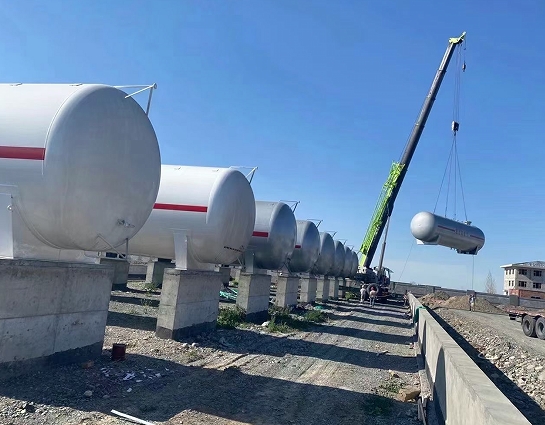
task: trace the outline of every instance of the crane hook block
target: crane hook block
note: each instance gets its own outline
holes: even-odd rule
[[[452,124],[452,131],[456,133],[459,129],[459,123],[455,121],[453,121]]]

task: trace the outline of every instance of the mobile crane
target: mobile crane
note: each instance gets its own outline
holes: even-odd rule
[[[447,48],[425,100],[420,113],[415,123],[400,161],[392,164],[388,178],[384,184],[370,223],[359,251],[362,253],[356,278],[365,284],[367,298],[370,290],[374,287],[378,298],[387,298],[390,280],[391,270],[383,266],[383,261],[389,224],[395,201],[421,136],[447,69],[456,48],[463,43],[466,33],[464,32],[458,37],[449,39]],[[382,235],[385,228],[386,228],[378,267],[372,270],[370,266]]]

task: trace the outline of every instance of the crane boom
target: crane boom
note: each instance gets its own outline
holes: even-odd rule
[[[384,185],[369,226],[360,249],[362,256],[360,262],[360,269],[369,268],[376,250],[387,220],[392,213],[396,198],[409,166],[425,126],[427,120],[456,46],[462,44],[467,33],[463,32],[460,37],[450,38],[448,46],[436,74],[417,120],[414,126],[401,160],[399,163],[395,162],[393,163],[388,177]]]

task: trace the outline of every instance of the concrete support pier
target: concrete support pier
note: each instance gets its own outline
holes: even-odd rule
[[[327,277],[321,277],[317,278],[317,292],[316,299],[321,302],[325,302],[329,299],[330,287],[330,279]]]
[[[150,284],[156,287],[161,287],[163,283],[164,274],[165,270],[170,268],[174,268],[175,266],[170,260],[168,261],[160,259],[159,260],[148,263],[147,267],[146,276],[146,284]]]
[[[300,279],[300,303],[311,303],[315,302],[317,295],[317,279],[312,277],[304,277]]]
[[[164,275],[157,321],[156,336],[160,338],[178,340],[205,332],[215,330],[219,306],[219,289],[221,285],[221,276],[219,272],[209,271],[191,271],[169,268],[164,271]]]
[[[252,322],[265,322],[268,318],[268,314],[271,280],[271,276],[266,274],[253,274],[242,272],[239,275],[238,291],[236,304],[246,311],[246,320]]]
[[[230,269],[230,275],[233,279],[234,281],[239,282],[240,280],[241,272],[242,272],[240,268],[234,268],[234,267]]]
[[[222,283],[222,287],[228,287],[230,282],[231,274],[231,268],[229,267],[219,267],[219,272],[221,276]]]
[[[0,263],[0,379],[48,368],[52,365],[82,362],[99,357],[102,351],[110,296],[114,272],[112,268],[104,265],[30,260],[16,260],[2,259]]]
[[[339,294],[339,284],[340,278],[331,278],[329,282],[329,298],[333,300],[338,300]]]
[[[277,285],[276,300],[275,304],[279,307],[284,308],[297,305],[298,292],[299,286],[299,277],[278,276]]]
[[[108,266],[113,267],[114,271],[113,281],[112,286],[112,290],[126,291],[129,271],[129,263],[126,259],[110,258],[100,258],[100,264]]]
[[[344,299],[343,298],[345,297],[345,293],[347,292],[349,287],[348,286],[347,279],[343,278],[339,280],[338,294],[338,298]]]

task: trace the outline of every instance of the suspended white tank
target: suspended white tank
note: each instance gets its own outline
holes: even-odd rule
[[[297,226],[295,216],[291,209],[287,204],[280,202],[256,201],[255,204],[256,216],[254,230],[250,239],[248,253],[253,255],[253,267],[260,269],[271,270],[278,270],[286,263],[288,256],[294,251],[297,234]]]
[[[345,253],[344,264],[340,277],[344,277],[345,278],[349,277],[352,266],[353,259],[352,255],[353,251],[349,247],[345,246]]]
[[[175,259],[177,268],[186,269],[202,269],[211,268],[215,264],[230,264],[246,249],[253,230],[255,219],[255,202],[253,192],[249,182],[241,172],[231,168],[161,165],[161,183],[156,203],[148,220],[140,231],[129,243],[129,254],[169,259]]]
[[[345,249],[343,244],[340,241],[336,240],[334,242],[335,249],[335,253],[334,264],[332,268],[329,273],[330,276],[336,277],[340,277],[344,267]]]
[[[297,273],[309,272],[316,262],[318,258],[320,250],[320,235],[316,226],[313,222],[305,220],[296,220],[297,230],[295,247],[289,258],[289,268],[290,272]]]
[[[138,232],[149,216],[156,198],[160,179],[160,155],[156,134],[146,114],[134,99],[122,91],[111,86],[95,84],[0,84],[0,209],[11,213],[0,213],[0,256],[11,258],[39,258],[37,245],[66,250],[101,250],[118,245]]]
[[[320,247],[319,256],[312,270],[312,274],[323,275],[327,275],[329,271],[330,271],[334,264],[335,252],[335,245],[332,237],[330,233],[324,232],[320,232]]]
[[[479,250],[484,246],[485,240],[485,234],[478,228],[464,223],[449,219],[427,212],[420,212],[413,217],[410,224],[411,232],[417,240],[419,244],[432,245],[440,245],[454,249],[459,253],[476,255]]]

